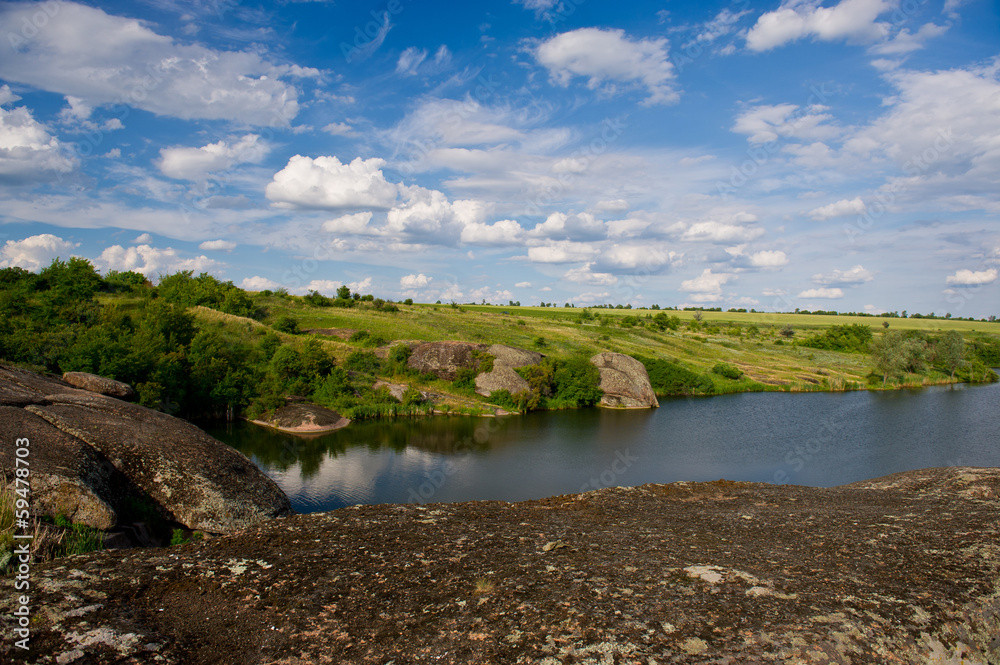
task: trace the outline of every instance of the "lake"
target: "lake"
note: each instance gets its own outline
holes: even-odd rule
[[[622,411],[602,409],[544,412],[498,418],[441,416],[355,423],[339,431],[310,438],[295,437],[243,422],[210,424],[204,428],[210,434],[245,453],[288,494],[297,512],[324,511],[360,503],[447,502],[487,499],[516,501],[614,486],[723,479],[823,486],[832,486],[935,465],[1000,466],[1000,383],[980,386],[962,385],[882,392],[812,393],[750,393],[710,397],[662,399],[659,409]]]

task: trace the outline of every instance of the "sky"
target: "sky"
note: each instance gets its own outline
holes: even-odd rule
[[[572,0],[516,0],[512,2],[144,0],[92,2],[0,2],[0,266],[38,270],[56,257],[85,256],[100,270],[137,270],[152,279],[181,270],[207,272],[244,288],[332,294],[339,285],[395,300],[647,305],[927,313],[979,318],[1000,313],[1000,6],[992,0],[808,0],[711,2]]]

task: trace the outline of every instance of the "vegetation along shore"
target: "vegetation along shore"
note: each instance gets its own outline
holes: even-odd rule
[[[390,302],[342,287],[333,298],[314,292],[299,297],[282,291],[249,292],[207,274],[178,273],[162,277],[155,287],[139,273],[114,271],[102,276],[83,258],[65,261],[57,260],[36,274],[17,268],[0,269],[0,358],[29,369],[53,373],[90,372],[134,386],[139,404],[184,417],[241,417],[266,420],[291,397],[332,409],[350,419],[445,413],[487,414],[591,406],[601,402],[600,374],[589,360],[606,351],[630,356],[642,362],[656,397],[759,391],[825,391],[898,388],[955,382],[992,382],[998,376],[988,368],[1000,366],[1000,323],[892,313],[882,316],[667,309],[607,305],[590,308],[479,304]],[[470,351],[456,367],[444,367],[412,361],[415,349],[426,342],[465,342]],[[528,365],[502,367],[513,391],[501,381],[484,391],[481,377],[494,371],[493,347],[536,356]]]

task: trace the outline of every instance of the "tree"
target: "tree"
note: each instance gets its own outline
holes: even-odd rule
[[[783,337],[790,338],[794,337],[795,331],[791,324],[786,324],[780,331],[780,333]]]
[[[345,285],[343,285],[337,289],[336,295],[337,299],[346,300],[351,299],[351,291],[349,287]]]
[[[703,319],[703,315],[701,311],[695,311],[693,315],[694,320],[697,322],[701,322]]]
[[[888,379],[902,374],[911,360],[909,345],[905,335],[900,331],[889,331],[872,341],[870,345],[871,360],[876,369],[883,377],[883,387]]]
[[[965,345],[963,335],[957,331],[952,330],[947,332],[941,340],[936,344],[936,357],[949,371],[952,379],[954,379],[956,370],[965,365]]]

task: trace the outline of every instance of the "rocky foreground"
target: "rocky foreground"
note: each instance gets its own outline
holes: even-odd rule
[[[4,639],[0,660],[71,663],[671,663],[1000,663],[1000,469],[949,468],[917,471],[832,489],[727,482],[670,484],[606,490],[521,503],[473,502],[460,504],[368,506],[275,519],[235,534],[171,548],[98,552],[35,566],[31,572],[32,650],[26,654]],[[0,595],[4,635],[11,636],[14,593]]]

